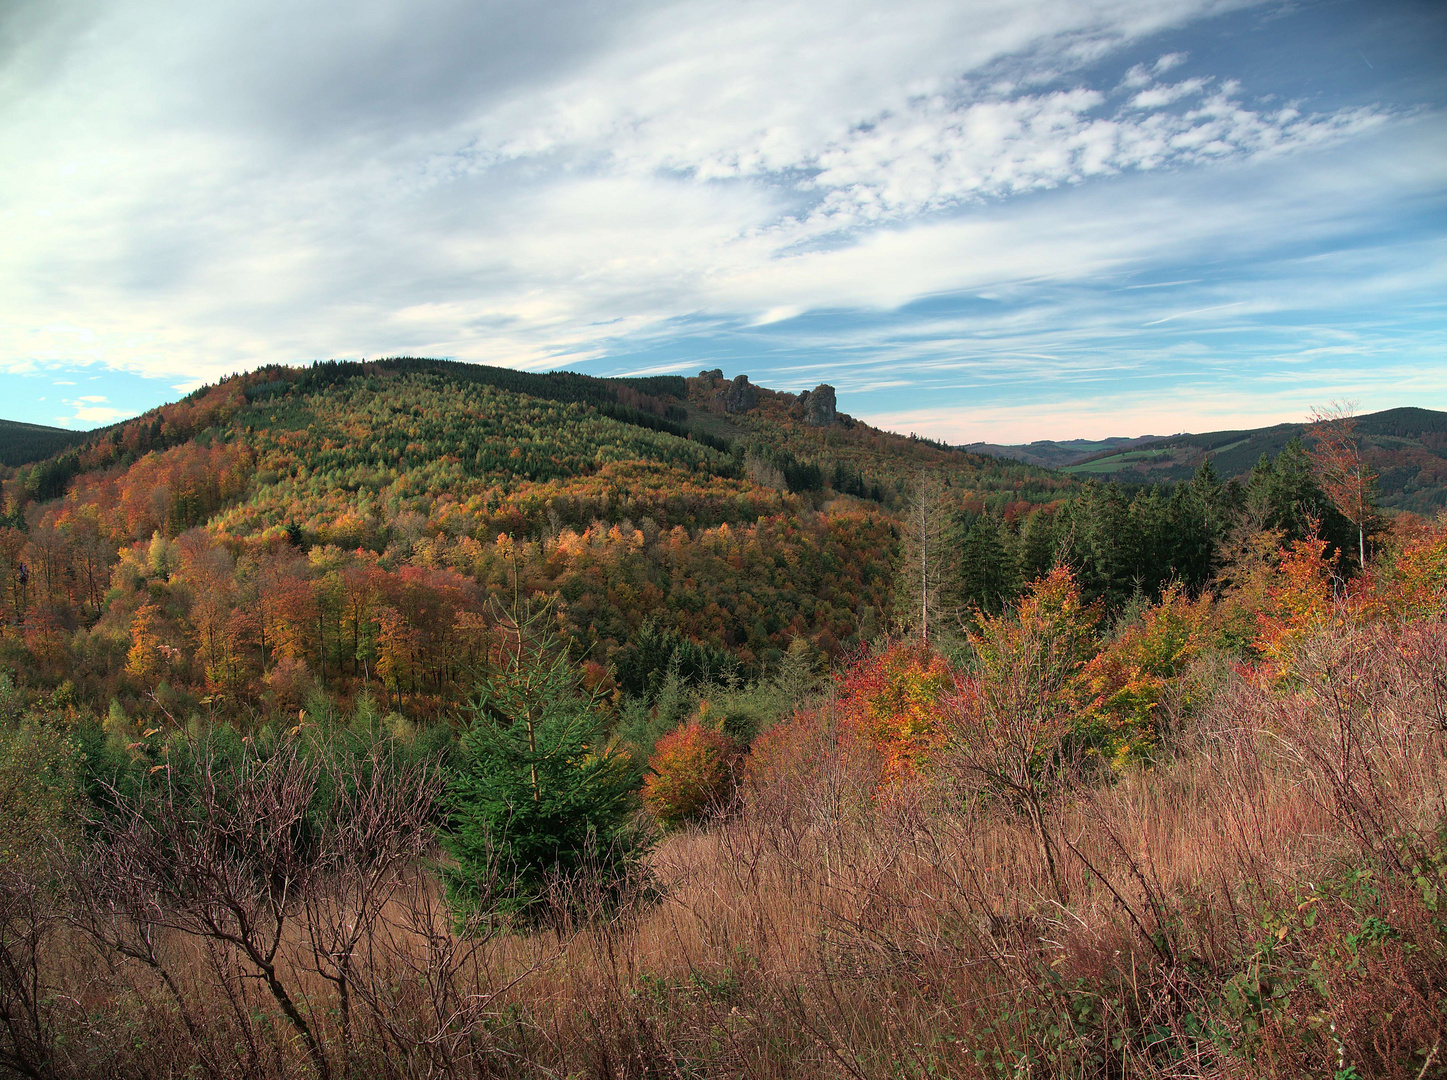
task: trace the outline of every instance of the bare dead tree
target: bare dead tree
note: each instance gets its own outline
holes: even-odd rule
[[[1376,476],[1375,471],[1365,458],[1360,438],[1357,434],[1356,404],[1352,402],[1333,402],[1329,406],[1313,408],[1309,416],[1308,435],[1312,442],[1310,454],[1323,489],[1342,514],[1359,530],[1359,565],[1365,570],[1365,529],[1373,514],[1372,497]]]
[[[947,549],[950,535],[950,507],[943,481],[933,474],[922,472],[916,478],[909,502],[903,514],[904,556],[901,572],[901,621],[917,629],[922,639],[928,642],[932,623],[938,628],[948,614],[950,575]]]
[[[317,840],[319,870],[301,894],[302,967],[319,975],[335,989],[343,1047],[354,1044],[357,1006],[375,1013],[382,1006],[377,987],[395,978],[387,911],[391,905],[414,897],[418,866],[432,847],[432,822],[443,787],[441,771],[417,765],[398,766],[392,761],[390,743],[381,743],[359,760],[330,761],[323,764],[324,778],[338,799]],[[378,964],[379,948],[389,962]]]
[[[45,944],[57,923],[52,902],[38,876],[12,864],[0,864],[0,1072],[42,1080],[55,1075],[52,1065],[54,1054],[46,1004],[49,989],[43,976],[42,959]]]
[[[286,977],[279,958],[288,926],[302,909],[304,893],[327,868],[309,828],[309,810],[317,791],[320,768],[293,740],[264,762],[248,755],[233,763],[219,761],[204,746],[189,785],[179,786],[164,769],[162,780],[134,799],[108,787],[113,812],[92,822],[101,840],[92,850],[91,876],[102,885],[90,900],[111,914],[109,934],[93,906],[86,924],[105,933],[102,939],[164,975],[165,969],[153,964],[155,934],[169,932],[200,940],[243,964],[247,975],[260,980],[302,1043],[320,1080],[331,1080],[331,1064],[317,1036],[304,998]]]
[[[257,1023],[258,985],[279,1011],[317,1075],[473,1076],[486,1056],[501,1053],[488,1026],[498,1018],[498,1002],[566,947],[565,936],[536,945],[537,960],[497,972],[491,962],[501,929],[492,912],[476,912],[461,926],[428,869],[445,778],[435,766],[401,761],[387,740],[361,755],[332,755],[292,739],[267,759],[220,760],[197,746],[198,762],[179,779],[166,776],[136,796],[107,788],[110,811],[92,822],[98,837],[76,882],[74,922],[105,956],[122,959],[153,978],[185,1027],[193,1059],[209,1076],[260,1075],[282,1071],[285,1059],[268,1048],[266,1026]],[[488,895],[506,895],[507,882],[497,881]]]
[[[322,849],[329,874],[302,897],[307,944],[315,969],[337,987],[344,1037],[351,1039],[350,985],[358,963],[357,949],[405,880],[405,868],[424,855],[430,840],[427,818],[440,790],[439,774],[399,779],[386,766],[384,753],[379,746],[368,755],[361,771],[331,763],[328,769],[332,786],[339,791],[339,804],[325,826]]]

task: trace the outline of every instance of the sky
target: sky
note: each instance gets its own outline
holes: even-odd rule
[[[779,390],[834,384],[841,409],[883,427],[965,443],[1204,431],[1294,420],[1331,401],[1447,408],[1447,3],[1431,0],[557,0],[544,4],[479,0],[0,0],[0,417],[83,429],[113,422],[258,364],[409,354],[614,376],[722,369]]]

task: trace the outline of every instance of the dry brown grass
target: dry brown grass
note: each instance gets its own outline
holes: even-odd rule
[[[305,1015],[332,1076],[617,1077],[1065,1077],[1309,1076],[1418,1078],[1447,1075],[1447,949],[1435,891],[1447,902],[1447,743],[1440,712],[1447,668],[1447,629],[1440,623],[1327,631],[1308,642],[1287,684],[1266,687],[1220,666],[1206,673],[1205,708],[1176,724],[1175,760],[1070,791],[1049,804],[1062,903],[1043,863],[1034,826],[1007,806],[937,781],[932,787],[881,794],[867,760],[821,736],[803,766],[754,785],[731,816],[667,837],[652,859],[663,897],[564,932],[461,941],[452,935],[431,877],[410,862],[385,883],[389,893],[355,943],[348,1017],[334,973],[312,947],[319,933],[334,933],[345,907],[301,904],[287,917],[276,972]],[[312,1076],[322,1069],[240,948],[166,925],[157,928],[157,965],[121,956],[81,921],[46,926],[43,968],[51,993],[41,1007],[50,1057],[35,1076]]]

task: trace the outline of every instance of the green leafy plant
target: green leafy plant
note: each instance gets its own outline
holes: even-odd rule
[[[600,693],[583,690],[581,676],[551,625],[552,611],[546,606],[499,620],[509,637],[500,644],[482,672],[470,708],[470,724],[460,740],[457,771],[449,789],[449,814],[441,845],[453,860],[443,871],[448,900],[460,925],[491,926],[493,916],[509,916],[525,924],[542,923],[577,914],[579,906],[615,902],[635,876],[647,839],[632,826],[634,769],[624,753],[609,752],[602,729],[606,717]]]

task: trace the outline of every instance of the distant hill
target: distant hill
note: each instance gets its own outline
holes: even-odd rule
[[[88,433],[7,420],[0,420],[0,465],[14,467],[42,460],[86,439]]]
[[[1105,452],[1120,452],[1148,442],[1156,441],[1160,436],[1141,436],[1137,437],[1111,437],[1097,440],[1079,439],[1061,441],[1043,440],[1021,445],[994,444],[981,442],[963,445],[959,448],[966,452],[1012,459],[1050,469],[1060,469]]]
[[[1249,474],[1263,454],[1273,457],[1291,441],[1305,433],[1306,423],[1290,423],[1261,428],[1133,439],[1079,440],[1010,446],[971,445],[965,449],[1057,468],[1071,476],[1109,478],[1131,483],[1173,483],[1188,479],[1208,456],[1223,480]],[[1447,505],[1447,412],[1407,407],[1359,416],[1357,425],[1369,459],[1378,472],[1378,500],[1384,508],[1430,514]]]

